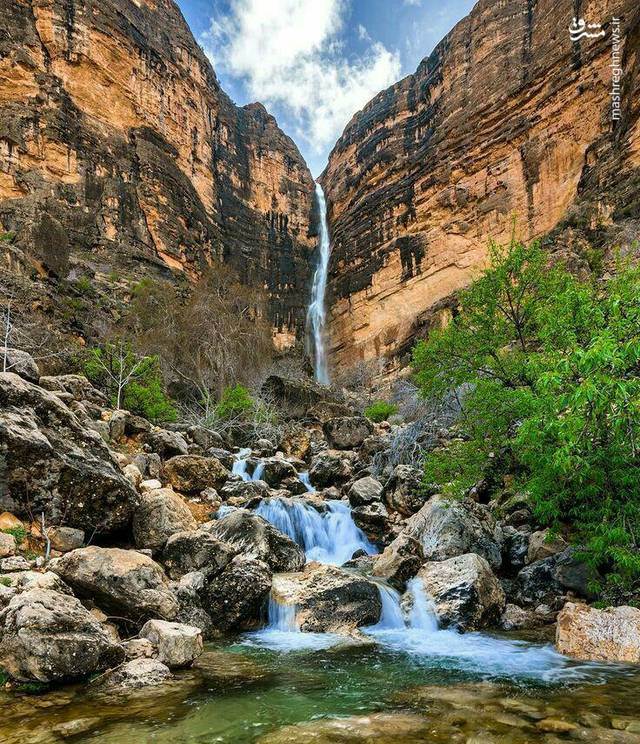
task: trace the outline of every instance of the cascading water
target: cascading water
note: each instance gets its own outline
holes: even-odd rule
[[[346,503],[339,501],[326,501],[327,511],[322,513],[301,499],[273,497],[262,501],[256,510],[258,514],[292,539],[304,549],[307,559],[333,565],[341,565],[350,559],[355,551],[362,550],[371,555],[377,553],[375,548],[353,521],[350,508]]]
[[[318,201],[320,224],[320,230],[319,261],[313,278],[311,298],[307,314],[307,323],[310,328],[313,341],[313,349],[315,378],[320,384],[329,385],[329,377],[325,334],[326,324],[326,316],[325,299],[330,257],[330,240],[326,212],[326,203],[322,187],[316,182],[316,197]]]
[[[249,458],[252,452],[252,450],[248,448],[242,448],[237,454],[232,467],[232,474],[239,475],[243,481],[255,481],[260,479],[264,471],[264,463],[260,462],[255,468],[251,474],[248,473]]]

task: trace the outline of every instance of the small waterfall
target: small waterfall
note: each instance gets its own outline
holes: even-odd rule
[[[299,480],[304,484],[306,488],[308,493],[315,493],[316,491],[315,487],[311,484],[309,474],[306,470],[303,472],[299,472],[298,475]]]
[[[354,552],[361,549],[371,556],[377,552],[375,548],[353,521],[349,505],[340,501],[327,501],[327,512],[321,513],[303,500],[275,497],[262,500],[255,512],[286,534],[304,549],[308,562],[313,560],[334,565],[341,565],[350,559]]]
[[[244,448],[239,450],[239,451],[235,458],[232,468],[232,474],[238,475],[246,482],[260,480],[264,471],[264,463],[262,462],[258,463],[258,464],[250,475],[247,470],[248,466],[248,460],[252,453],[251,448]]]
[[[329,385],[329,377],[325,334],[326,326],[326,316],[325,299],[330,257],[330,240],[326,212],[326,203],[322,187],[316,182],[316,197],[318,201],[320,224],[320,251],[319,262],[313,277],[311,299],[307,314],[307,322],[313,336],[313,347],[315,378],[320,384]]]
[[[298,627],[296,621],[296,606],[292,604],[285,604],[280,602],[274,597],[272,592],[269,598],[268,611],[268,623],[267,627],[269,630],[283,632],[298,632]]]
[[[406,618],[402,608],[401,596],[397,591],[382,581],[377,581],[382,607],[381,615],[377,624],[366,629],[370,633],[390,631],[404,633],[419,631],[421,635],[429,635],[438,631],[438,621],[434,606],[429,600],[419,578],[413,578],[407,584],[407,594],[409,595],[410,609]]]
[[[395,630],[401,630],[405,628],[405,622],[400,603],[400,596],[398,592],[385,583],[380,582],[376,582],[379,590],[382,607],[380,618],[377,624],[367,629],[370,631]]]
[[[433,602],[429,599],[419,578],[415,577],[407,583],[407,588],[412,600],[412,604],[408,619],[408,624],[411,629],[424,631],[426,633],[435,633],[438,629],[438,619]]]

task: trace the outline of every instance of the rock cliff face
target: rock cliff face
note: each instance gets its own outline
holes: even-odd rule
[[[36,271],[41,278],[65,278],[86,272],[97,278],[141,268],[144,275],[183,274],[193,277],[215,258],[231,263],[245,283],[267,289],[270,298],[270,313],[278,342],[287,343],[302,329],[309,278],[309,255],[315,245],[312,225],[314,180],[296,147],[259,103],[237,108],[220,87],[214,73],[172,0],[0,0],[0,226],[14,270]]]
[[[411,75],[378,95],[352,119],[333,151],[321,180],[327,197],[333,244],[328,301],[334,365],[345,365],[382,354],[391,359],[391,371],[422,331],[440,320],[456,290],[467,284],[485,260],[488,240],[508,241],[516,215],[516,235],[524,239],[548,236],[550,247],[576,263],[584,262],[585,241],[598,248],[630,244],[640,216],[640,139],[638,81],[640,8],[635,0],[502,0],[480,0],[467,18],[463,19]],[[612,122],[612,48],[615,32],[620,34],[620,60],[623,70],[621,120]],[[602,23],[607,36],[571,43],[568,28],[574,15]]]

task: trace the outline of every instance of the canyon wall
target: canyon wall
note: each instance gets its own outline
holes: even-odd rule
[[[220,87],[214,72],[173,0],[0,0],[0,233],[13,271],[21,270],[44,282],[87,275],[94,282],[131,276],[195,276],[216,258],[232,265],[246,284],[266,289],[275,342],[286,346],[302,333],[310,279],[310,256],[316,245],[313,211],[314,181],[298,150],[260,103],[237,108]]]
[[[519,239],[545,238],[550,250],[579,267],[591,251],[630,246],[639,235],[640,201],[640,146],[638,66],[640,8],[636,0],[480,0],[469,16],[462,20],[411,75],[379,94],[351,120],[333,150],[321,180],[327,197],[333,245],[328,297],[333,364],[340,367],[384,355],[391,373],[404,365],[415,339],[444,318],[457,290],[466,285],[486,261],[488,240],[508,241],[514,228]],[[616,17],[620,18],[620,58],[624,71],[620,121],[612,122],[612,48]],[[574,15],[603,25],[605,37],[571,42],[568,29]]]

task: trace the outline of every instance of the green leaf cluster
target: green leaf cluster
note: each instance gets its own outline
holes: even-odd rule
[[[398,407],[394,404],[383,400],[379,400],[371,404],[365,409],[364,413],[367,418],[376,423],[388,420],[389,417],[397,413]]]
[[[440,397],[453,390],[462,391],[462,444],[426,456],[426,476],[459,493],[479,474],[477,453],[486,457],[493,451],[510,451],[509,465],[528,494],[540,521],[570,534],[593,566],[608,576],[609,584],[628,588],[640,580],[640,458],[638,452],[640,432],[640,269],[621,265],[614,277],[598,282],[580,281],[560,267],[550,267],[545,253],[538,244],[526,245],[514,241],[506,247],[491,245],[489,268],[461,295],[459,309],[449,325],[415,346],[413,360],[417,381],[426,397]]]

